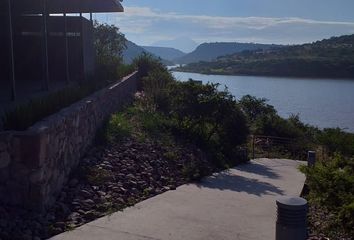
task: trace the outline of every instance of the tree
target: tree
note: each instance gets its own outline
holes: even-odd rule
[[[267,104],[268,100],[264,98],[257,98],[250,95],[244,95],[239,102],[241,108],[249,119],[252,122],[263,116],[270,115],[274,115],[277,113],[276,112],[275,108],[271,105]]]
[[[113,25],[109,25],[105,23],[102,24],[96,21],[94,23],[94,44],[96,52],[97,73],[100,78],[106,78],[103,80],[115,80],[118,75],[118,67],[122,62],[123,56],[123,52],[126,48],[126,40],[124,35],[118,31],[120,29]]]
[[[249,131],[244,113],[242,112],[233,96],[227,90],[223,91],[218,91],[218,85],[214,84],[203,85],[192,81],[186,82],[176,82],[170,86],[168,94],[170,102],[170,107],[169,116],[171,116],[176,120],[177,128],[183,132],[189,139],[194,141],[198,146],[207,150],[219,164],[228,163],[234,163],[237,150],[238,147],[246,142]]]

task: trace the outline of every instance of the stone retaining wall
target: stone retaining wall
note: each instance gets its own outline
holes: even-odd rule
[[[27,130],[22,132],[13,131],[5,132],[0,132],[0,202],[23,207],[35,210],[42,210],[51,205],[72,171],[78,164],[80,159],[93,141],[97,131],[102,125],[103,121],[109,117],[109,115],[118,110],[124,105],[132,101],[134,92],[136,92],[138,83],[137,72],[135,72],[118,83],[99,91],[88,97],[35,124]]]

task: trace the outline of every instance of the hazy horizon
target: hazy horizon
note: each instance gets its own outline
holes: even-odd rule
[[[128,39],[139,45],[150,46],[157,42],[168,41],[178,38],[188,38],[199,44],[205,42],[250,42],[272,44],[298,44],[307,43],[335,36],[354,34],[354,1],[350,0],[333,1],[329,0],[315,0],[311,1],[301,0],[221,0],[217,1],[203,0],[184,0],[174,1],[156,0],[152,1],[144,0],[124,0],[125,13],[97,15],[98,19],[118,26]],[[182,43],[175,43],[171,42],[171,46],[180,49],[189,48]]]

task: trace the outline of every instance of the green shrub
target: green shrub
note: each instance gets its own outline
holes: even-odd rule
[[[83,172],[83,177],[85,177],[91,184],[98,185],[103,184],[108,181],[112,180],[113,176],[113,174],[107,170],[103,169],[100,169],[96,167],[92,167],[88,168],[85,168]]]
[[[118,72],[116,81],[117,80],[122,79],[122,78],[127,76],[134,72],[136,69],[134,65],[130,64],[119,64],[117,67],[117,72]]]
[[[246,118],[238,106],[233,96],[227,91],[218,91],[218,85],[212,84],[202,85],[189,80],[188,82],[176,82],[170,86],[168,91],[169,101],[169,108],[167,112],[176,124],[176,129],[184,134],[196,144],[203,149],[211,153],[217,164],[222,165],[233,160],[234,154],[238,146],[245,143],[249,130],[246,122]]]
[[[126,112],[129,119],[134,125],[135,130],[136,134],[143,139],[147,137],[160,141],[166,141],[165,137],[169,132],[170,119],[162,113],[160,111],[156,111],[155,107],[146,103],[141,103],[149,99],[143,98],[144,100],[140,99],[136,101],[132,107],[128,108]]]
[[[268,99],[261,98],[257,98],[249,95],[245,95],[247,96],[242,97],[239,103],[242,110],[246,115],[250,125],[253,133],[257,135],[263,135],[280,137],[297,139],[301,138],[302,139],[314,140],[314,136],[317,131],[317,129],[301,122],[298,115],[292,115],[287,119],[280,117],[275,109],[272,105],[267,104]]]
[[[165,66],[161,63],[160,59],[158,59],[147,53],[143,53],[133,61],[133,65],[139,70],[139,74],[142,80],[142,86],[144,97],[149,100],[146,101],[162,110],[166,109],[168,107],[169,97],[167,91],[169,85],[175,82],[175,79]]]
[[[113,142],[120,141],[127,137],[131,136],[131,134],[133,129],[133,125],[132,124],[125,114],[126,113],[119,113],[112,115],[112,116],[109,121],[106,128],[106,138],[109,142]]]
[[[134,59],[132,65],[133,65],[139,70],[139,74],[141,78],[148,76],[148,74],[155,70],[162,71],[167,71],[167,69],[163,64],[160,59],[159,59],[148,53],[144,52],[144,53]]]
[[[302,123],[297,115],[293,115],[286,119],[283,118],[276,114],[268,114],[270,115],[265,115],[257,119],[253,124],[253,128],[254,134],[259,135],[274,136],[278,137],[291,138],[295,140],[308,141],[314,142],[315,138],[314,137],[318,130],[316,128],[306,125]]]
[[[140,115],[141,119],[142,128],[151,135],[157,136],[161,130],[161,128],[163,128],[165,124],[165,121],[164,116],[156,112],[154,113],[143,113]]]
[[[136,104],[137,109],[142,109],[140,113],[135,113],[139,119],[143,131],[149,133],[150,136],[155,136],[164,129],[168,128],[176,134],[180,134],[211,154],[211,158],[215,160],[218,165],[223,166],[227,163],[234,163],[234,158],[238,150],[238,146],[245,143],[249,130],[246,122],[246,118],[232,95],[227,91],[218,91],[218,85],[209,84],[204,85],[191,81],[183,83],[175,81],[170,72],[162,65],[160,61],[147,54],[144,54],[138,58],[134,62],[143,78],[143,88],[144,92],[139,94]]]
[[[307,183],[310,190],[308,197],[310,201],[325,207],[336,215],[338,219],[338,224],[343,226],[354,233],[354,222],[352,217],[354,216],[354,158],[346,158],[338,154],[336,154],[331,160],[317,163],[314,167],[302,167],[302,171],[307,175]]]
[[[165,158],[171,161],[177,161],[180,157],[179,152],[177,151],[170,151],[172,150],[165,152],[163,155]]]
[[[240,99],[239,103],[242,110],[246,115],[248,120],[252,134],[256,135],[271,136],[291,139],[291,145],[285,143],[275,143],[272,147],[271,153],[272,152],[278,157],[283,157],[281,152],[290,152],[292,155],[287,157],[295,157],[298,159],[306,159],[306,155],[308,150],[317,148],[316,135],[319,131],[318,129],[309,125],[302,123],[298,115],[292,115],[286,119],[279,116],[274,107],[268,104],[266,99],[260,99],[247,95]]]
[[[147,76],[143,78],[143,87],[145,95],[159,105],[160,104],[165,100],[166,94],[166,90],[169,84],[173,83],[174,79],[170,72],[166,70],[157,69],[153,69],[153,70],[149,72]]]
[[[267,103],[268,100],[264,98],[257,98],[250,95],[245,95],[240,99],[239,103],[242,109],[246,115],[249,121],[251,122],[255,121],[261,117],[269,115],[275,115],[276,111],[274,107],[268,104]]]
[[[338,128],[330,128],[326,129],[322,130],[324,131],[319,132],[317,136],[319,143],[326,147],[330,154],[332,153],[339,152],[347,156],[353,156],[354,154],[354,134],[350,133],[347,133],[342,130]]]
[[[339,212],[338,218],[341,224],[342,222],[345,229],[345,231],[354,235],[354,200],[351,204],[345,205],[343,206]]]

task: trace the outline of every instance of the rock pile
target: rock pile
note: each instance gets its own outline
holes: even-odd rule
[[[74,228],[98,218],[133,205],[138,202],[169,190],[173,190],[194,178],[200,177],[212,172],[212,167],[200,150],[190,147],[179,148],[163,145],[155,142],[143,141],[128,139],[120,143],[91,149],[85,157],[81,160],[80,165],[76,171],[63,189],[54,206],[44,214],[36,214],[23,210],[6,207],[0,207],[0,239],[5,240],[9,239],[14,240],[18,239],[33,240],[45,239],[49,237]]]

